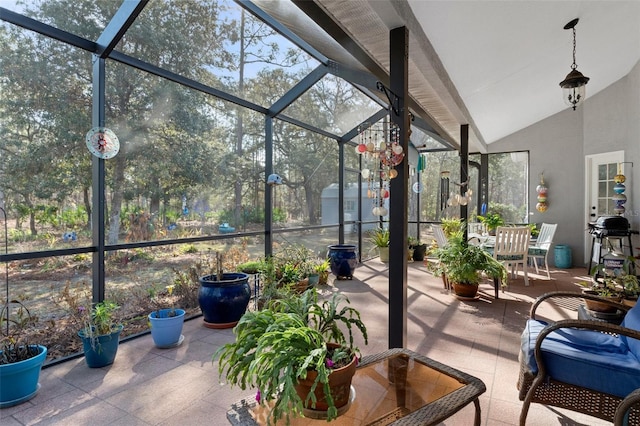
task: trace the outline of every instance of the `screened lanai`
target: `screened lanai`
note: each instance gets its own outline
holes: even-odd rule
[[[87,290],[94,302],[116,297],[124,301],[155,294],[180,277],[180,266],[203,263],[211,252],[241,249],[247,260],[271,254],[290,244],[302,243],[322,259],[330,243],[356,243],[361,261],[376,255],[366,231],[378,227],[390,228],[392,243],[405,248],[408,236],[430,242],[429,224],[447,217],[477,215],[490,201],[506,206],[514,223],[527,222],[528,160],[526,152],[490,155],[469,153],[467,128],[462,125],[458,139],[452,138],[407,89],[408,67],[402,59],[405,46],[402,29],[388,35],[392,48],[392,73],[372,72],[359,52],[340,43],[299,8],[290,2],[159,2],[45,1],[2,3],[2,115],[0,204],[6,212],[3,263],[7,270],[7,297],[31,299],[41,320],[62,318],[74,302],[68,298],[74,291]],[[356,152],[360,144],[389,142],[392,128],[398,128],[404,159],[394,167],[398,176],[378,179],[381,162]],[[95,128],[109,128],[119,141],[119,151],[111,158],[98,158],[88,151],[86,136]],[[406,253],[402,249],[390,263],[390,282],[406,282]],[[391,317],[403,317],[406,292],[402,286],[390,302]],[[331,216],[322,212],[327,188],[339,188]],[[399,328],[390,333],[390,346],[402,346],[403,321],[389,321]],[[473,189],[468,205],[458,207],[447,202],[455,194],[464,194]],[[267,178],[275,173],[283,184],[271,186]],[[380,191],[388,188],[388,200]]]

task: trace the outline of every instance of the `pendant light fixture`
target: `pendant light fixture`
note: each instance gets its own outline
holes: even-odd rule
[[[563,91],[564,102],[575,110],[577,106],[583,102],[586,96],[586,92],[585,87],[589,79],[577,70],[576,57],[576,31],[575,27],[580,19],[576,18],[571,21],[564,26],[565,30],[571,29],[573,33],[573,62],[571,66],[571,71],[560,84]]]

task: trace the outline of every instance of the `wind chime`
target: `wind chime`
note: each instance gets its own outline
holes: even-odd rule
[[[358,143],[356,147],[356,153],[363,156],[364,164],[361,173],[362,177],[367,180],[367,197],[372,199],[372,213],[376,216],[385,216],[389,213],[385,205],[385,201],[390,195],[389,188],[390,180],[397,177],[398,173],[394,166],[401,164],[404,158],[404,150],[400,143],[400,131],[398,126],[389,122],[383,122],[377,125],[370,125],[366,122],[359,128]]]

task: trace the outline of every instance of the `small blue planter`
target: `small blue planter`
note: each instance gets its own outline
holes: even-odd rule
[[[92,345],[92,339],[86,336],[83,329],[79,331],[78,335],[82,340],[86,363],[91,368],[100,368],[111,364],[114,362],[117,352],[119,344],[119,335],[123,329],[123,325],[119,325],[114,333],[95,337],[95,341]]]
[[[9,364],[0,365],[0,409],[17,405],[30,399],[35,396],[39,387],[38,381],[42,365],[45,361],[47,353],[47,348],[38,344],[39,354],[26,360]]]
[[[181,309],[172,309],[168,308],[151,312],[148,316],[150,324],[152,337],[155,345],[160,348],[168,348],[178,346],[183,340],[182,332],[185,314],[185,310]],[[175,311],[175,315],[170,317],[170,314]]]
[[[335,245],[329,245],[327,255],[330,261],[330,266],[331,272],[335,275],[337,279],[351,279],[352,277],[358,262],[357,255],[357,249],[355,245],[345,244],[337,244]]]
[[[251,294],[251,290],[248,281],[250,275],[243,273],[223,273],[222,280],[218,280],[216,275],[211,275],[200,277],[200,287],[198,297],[199,304],[204,318],[205,327],[217,329],[234,327],[245,312],[249,302]]]

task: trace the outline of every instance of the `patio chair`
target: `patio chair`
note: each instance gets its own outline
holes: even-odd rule
[[[640,424],[640,303],[633,308],[595,296],[574,292],[551,292],[539,297],[530,308],[530,317],[521,336],[521,349],[519,355],[520,370],[517,385],[519,397],[523,404],[520,416],[520,425],[524,426],[531,402],[570,410],[613,422],[615,426]],[[616,307],[625,316],[621,326],[598,319],[567,319],[549,323],[536,318],[536,309],[545,301],[565,306],[577,298],[602,301]]]
[[[531,246],[528,251],[528,255],[533,261],[537,273],[539,274],[538,259],[543,260],[547,275],[547,278],[550,279],[550,276],[547,258],[550,247],[553,241],[553,238],[558,224],[551,224],[543,223],[541,226],[539,235],[534,245]]]
[[[432,223],[431,227],[437,244],[439,248],[443,248],[448,244],[448,240],[441,225],[433,224]],[[446,276],[442,275],[443,284],[445,289],[449,290],[451,288],[450,284],[447,279]]]
[[[493,249],[493,257],[507,266],[511,266],[511,277],[516,278],[518,264],[523,266],[525,286],[529,285],[527,266],[528,253],[530,237],[530,228],[525,226],[523,227],[498,227],[496,231],[495,242]]]
[[[433,224],[431,226],[437,245],[441,248],[447,245],[448,244],[448,240],[441,225]]]

